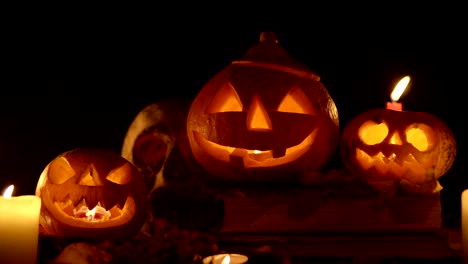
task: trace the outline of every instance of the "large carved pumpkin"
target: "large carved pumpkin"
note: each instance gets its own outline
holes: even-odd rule
[[[50,162],[42,172],[36,188],[36,196],[40,197],[42,201],[40,221],[41,232],[47,235],[69,237],[75,237],[104,240],[116,240],[130,237],[139,232],[146,218],[148,208],[147,191],[141,176],[136,168],[129,162],[118,154],[109,150],[89,148],[80,148],[63,153]]]
[[[424,186],[438,183],[437,180],[449,170],[454,161],[456,153],[456,142],[453,134],[446,124],[435,116],[425,112],[397,111],[386,109],[374,109],[362,113],[351,120],[344,128],[341,139],[340,151],[343,162],[349,171],[355,176],[369,183],[388,182],[403,183],[407,186],[414,187],[409,190],[417,190],[417,186]]]
[[[234,61],[218,73],[204,85],[193,102],[189,111],[187,122],[187,132],[192,152],[200,164],[217,179],[232,181],[285,181],[293,180],[295,174],[305,169],[320,170],[327,164],[335,151],[339,140],[339,125],[337,109],[331,97],[317,75],[306,66],[292,59],[278,43],[276,35],[270,32],[262,32],[259,43],[250,48],[240,60]]]

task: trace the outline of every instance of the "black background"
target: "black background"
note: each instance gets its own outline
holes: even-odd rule
[[[307,65],[318,74],[337,105],[342,129],[355,115],[369,109],[384,107],[395,84],[402,76],[409,75],[412,79],[410,90],[400,99],[405,110],[429,112],[444,120],[454,131],[458,147],[458,153],[452,169],[441,179],[444,216],[452,222],[457,222],[460,214],[460,194],[468,185],[466,178],[466,121],[465,96],[467,68],[466,21],[459,6],[440,5],[434,6],[420,5],[410,9],[406,6],[384,5],[380,7],[332,6],[325,8],[312,3],[312,7],[300,6],[290,9],[277,6],[274,11],[243,6],[238,11],[228,6],[216,9],[184,6],[179,9],[155,8],[141,12],[96,12],[92,16],[80,15],[68,20],[66,11],[58,17],[42,17],[38,19],[25,19],[17,17],[3,24],[0,81],[2,92],[0,99],[0,157],[1,167],[0,186],[17,185],[15,195],[33,194],[38,177],[48,162],[61,153],[78,147],[91,146],[109,148],[119,152],[128,126],[139,111],[148,104],[164,98],[175,97],[193,98],[207,81],[230,62],[241,57],[248,48],[258,42],[261,31],[272,30],[277,34],[279,42],[294,58]]]

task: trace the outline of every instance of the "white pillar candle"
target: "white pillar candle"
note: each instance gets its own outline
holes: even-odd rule
[[[461,219],[462,239],[463,253],[465,257],[465,261],[466,260],[468,259],[468,189],[462,192],[461,199]]]
[[[247,263],[248,259],[248,257],[244,255],[238,254],[216,254],[218,255],[209,256],[203,259],[203,264],[242,264]]]
[[[12,263],[33,264],[38,262],[37,255],[39,235],[39,218],[41,205],[41,201],[39,197],[32,195],[28,195],[12,197],[13,185],[11,185],[0,199],[0,256],[2,263]]]

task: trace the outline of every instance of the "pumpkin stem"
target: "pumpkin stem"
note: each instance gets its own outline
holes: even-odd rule
[[[263,41],[270,42],[278,43],[278,39],[276,34],[274,32],[268,31],[263,31],[265,32],[261,32],[260,37],[260,42],[265,42]]]

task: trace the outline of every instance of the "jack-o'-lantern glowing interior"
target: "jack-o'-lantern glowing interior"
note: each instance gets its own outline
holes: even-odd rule
[[[134,235],[139,231],[146,217],[148,208],[146,195],[147,191],[141,176],[133,165],[119,155],[110,151],[91,148],[81,148],[63,153],[50,162],[41,175],[37,185],[36,194],[42,201],[40,224],[44,233],[48,235],[71,237],[81,237],[95,239],[120,239]]]
[[[202,166],[218,178],[239,181],[289,180],[287,175],[307,168],[318,170],[324,167],[333,154],[338,143],[339,131],[338,113],[334,102],[326,89],[320,82],[320,78],[308,68],[289,57],[285,50],[278,45],[276,37],[273,33],[265,32],[261,34],[260,42],[249,50],[240,61],[234,61],[215,76],[204,86],[191,105],[187,121],[187,133],[193,154]]]
[[[386,109],[375,109],[363,113],[353,119],[345,128],[342,135],[341,150],[342,159],[349,170],[356,175],[363,178],[367,181],[394,181],[405,180],[415,184],[420,184],[439,178],[448,171],[454,162],[456,151],[456,145],[453,133],[443,122],[436,117],[428,113],[405,111],[397,111]]]

